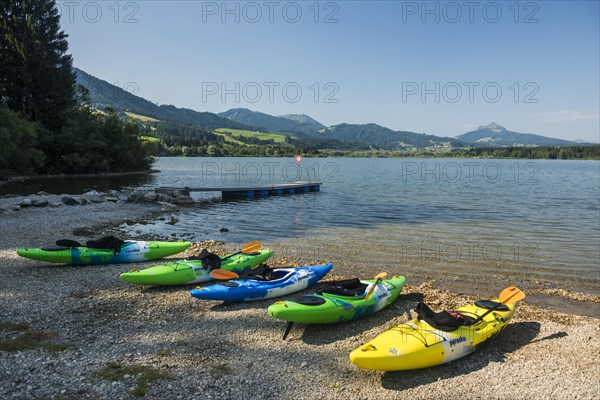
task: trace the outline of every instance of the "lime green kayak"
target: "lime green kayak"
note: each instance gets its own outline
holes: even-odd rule
[[[191,243],[187,242],[126,241],[117,252],[113,249],[104,249],[85,247],[65,247],[61,246],[49,248],[21,248],[17,250],[17,254],[22,257],[34,260],[55,263],[88,265],[97,264],[125,263],[149,261],[179,253],[187,249]]]
[[[134,270],[120,274],[121,279],[130,283],[144,285],[181,285],[198,283],[208,281],[212,279],[207,269],[202,266],[202,261],[198,260],[183,260],[159,265],[141,270]],[[238,273],[242,273],[246,270],[262,263],[272,256],[273,251],[269,249],[264,249],[254,253],[242,253],[226,258],[229,256],[223,256],[220,268],[226,270]]]
[[[390,279],[383,279],[376,284],[376,280],[367,280],[361,281],[357,279],[337,282],[333,282],[317,294],[310,294],[289,300],[276,302],[268,308],[268,313],[276,318],[292,322],[326,324],[353,320],[361,318],[376,312],[388,306],[398,297],[405,283],[405,276],[395,276]],[[366,295],[375,284],[377,285],[367,300]]]

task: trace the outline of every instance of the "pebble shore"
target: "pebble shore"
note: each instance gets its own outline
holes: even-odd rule
[[[130,285],[118,279],[118,274],[130,269],[133,265],[75,266],[52,265],[20,258],[14,253],[17,247],[50,245],[63,237],[80,241],[95,238],[119,225],[161,213],[161,204],[116,204],[111,201],[94,202],[84,205],[45,207],[26,206],[18,211],[10,210],[20,199],[0,199],[0,377],[0,398],[110,399],[143,397],[153,399],[383,399],[400,398],[431,399],[509,398],[588,399],[600,397],[600,319],[566,314],[523,303],[510,325],[488,345],[461,360],[435,368],[404,372],[375,372],[361,370],[350,364],[348,353],[383,331],[407,320],[411,308],[422,299],[436,309],[451,309],[475,299],[435,288],[431,280],[415,286],[409,284],[395,303],[377,314],[351,323],[321,326],[294,326],[287,340],[281,341],[285,324],[268,316],[265,310],[274,300],[237,304],[196,300],[187,293],[194,287],[143,287]],[[223,247],[217,242],[193,244],[187,255],[205,246]],[[334,268],[334,275],[348,277],[353,271]],[[50,204],[60,202],[60,197],[47,196]],[[278,259],[277,264],[285,265],[286,260]]]

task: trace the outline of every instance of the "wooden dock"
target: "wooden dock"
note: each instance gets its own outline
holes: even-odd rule
[[[252,199],[256,197],[267,197],[273,195],[279,195],[311,192],[320,191],[321,182],[299,181],[289,183],[251,186],[235,187],[213,187],[185,188],[163,187],[157,189],[157,191],[166,190],[183,190],[191,192],[207,192],[220,191],[223,198],[243,198]]]

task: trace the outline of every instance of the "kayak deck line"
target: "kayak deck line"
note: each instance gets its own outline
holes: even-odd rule
[[[190,192],[207,192],[220,191],[223,198],[237,198],[244,197],[250,199],[256,197],[266,197],[272,195],[277,195],[301,193],[320,191],[321,182],[301,181],[286,183],[250,186],[230,187],[206,187],[192,188],[160,187],[156,190],[186,190]]]

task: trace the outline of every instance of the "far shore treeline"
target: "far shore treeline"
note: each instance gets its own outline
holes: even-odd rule
[[[463,157],[561,159],[600,159],[600,145],[542,147],[528,146],[483,148],[462,144],[454,139],[397,132],[372,124],[363,125],[359,133],[373,139],[373,144],[303,134],[267,133],[273,131],[243,124],[206,112],[202,113],[170,106],[158,106],[121,90],[130,107],[119,107],[110,96],[99,96],[104,92],[76,82],[82,79],[98,89],[105,85],[109,94],[112,85],[73,68],[66,35],[60,26],[60,17],[54,0],[5,0],[0,3],[0,178],[17,175],[77,174],[148,171],[152,166],[152,156],[200,156],[223,157],[232,156],[291,157],[297,154],[316,157]],[[394,140],[405,137],[404,142],[421,140],[403,149],[392,149],[385,140],[386,134]],[[336,127],[336,131],[358,129],[342,123]],[[431,138],[448,140],[441,145],[429,145]],[[90,100],[93,91],[95,101]]]
[[[68,49],[67,36],[60,28],[60,17],[54,0],[2,0],[0,9],[0,176],[23,174],[62,174],[95,173],[149,170],[152,161],[149,152],[139,137],[139,128],[135,123],[125,121],[109,109],[101,112],[89,106],[87,90],[77,84]]]

